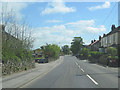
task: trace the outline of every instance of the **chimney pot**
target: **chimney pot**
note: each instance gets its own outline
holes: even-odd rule
[[[115,25],[112,25],[111,30],[112,28],[112,31],[116,28]]]
[[[120,26],[116,27],[119,29],[117,30],[120,30]]]
[[[101,40],[101,36],[99,36],[99,40]]]
[[[105,35],[107,34],[103,34],[103,38]]]
[[[91,40],[91,44],[92,43],[95,41]]]

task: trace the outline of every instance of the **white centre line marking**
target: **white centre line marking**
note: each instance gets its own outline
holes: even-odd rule
[[[77,65],[78,65],[77,61],[76,64]]]
[[[99,84],[91,77],[87,74],[86,76],[90,79],[97,85]]]
[[[78,66],[79,68],[81,67],[79,66]]]
[[[85,71],[81,68],[81,69],[83,72]]]

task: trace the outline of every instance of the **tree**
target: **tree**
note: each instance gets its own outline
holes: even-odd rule
[[[113,47],[108,47],[107,50],[107,54],[111,55],[112,56],[116,56],[117,54],[117,49]]]
[[[77,53],[81,50],[83,43],[83,39],[80,37],[74,37],[74,38],[71,43],[71,50],[73,54],[74,55],[79,54]]]
[[[83,48],[79,53],[79,54],[84,56],[81,56],[85,59],[88,59],[89,51],[89,49],[85,48]]]
[[[52,44],[46,44],[45,46],[41,46],[41,48],[45,57],[50,58],[58,59],[57,58],[59,57],[60,51],[60,47],[58,45]]]
[[[2,63],[4,64],[3,69],[3,74],[6,74],[6,72],[9,73],[7,72],[11,73],[11,71],[16,72],[16,70],[14,70],[14,69],[23,70],[22,68],[26,68],[24,69],[30,68],[35,65],[34,60],[32,56],[32,50],[31,50],[32,48],[34,39],[32,38],[31,33],[32,32],[29,33],[30,30],[31,32],[31,26],[30,28],[23,20],[23,18],[20,22],[20,20],[17,20],[16,15],[12,10],[8,12],[7,11],[6,12],[7,8],[1,8],[3,9],[1,13],[0,14],[1,15],[0,20],[2,21],[0,27],[2,27],[2,29],[0,28],[2,32]],[[9,68],[8,69],[8,70],[5,69]]]
[[[68,45],[64,45],[62,48],[62,52],[65,54],[70,54],[70,49]]]

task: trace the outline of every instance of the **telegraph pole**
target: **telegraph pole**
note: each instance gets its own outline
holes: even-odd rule
[[[119,82],[120,74],[120,43],[118,42],[118,88],[120,90],[120,80]],[[118,26],[120,26],[120,1],[118,1]],[[120,40],[120,38],[118,38],[118,40],[119,42]]]
[[[120,26],[120,1],[118,1],[118,26]]]
[[[120,26],[120,1],[118,1],[118,26]],[[120,43],[118,43],[118,67],[120,67]],[[118,40],[119,42],[120,38],[118,38]],[[119,69],[119,73],[120,75],[120,71]]]

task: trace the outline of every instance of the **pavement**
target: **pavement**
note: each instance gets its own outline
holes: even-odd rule
[[[2,88],[19,88],[27,84],[28,83],[32,82],[33,80],[39,77],[41,77],[45,75],[53,69],[58,66],[62,63],[64,57],[62,55],[58,60],[50,62],[51,63],[44,63],[40,64],[36,63],[36,68],[30,70],[17,73],[2,77]]]
[[[60,65],[53,69],[48,73],[45,75],[41,77],[39,77],[33,80],[33,81],[26,84],[19,88],[118,88],[118,68],[115,68],[105,67],[95,64],[93,64],[83,60],[79,60],[75,57],[73,56],[64,56],[64,60],[63,61]]]

